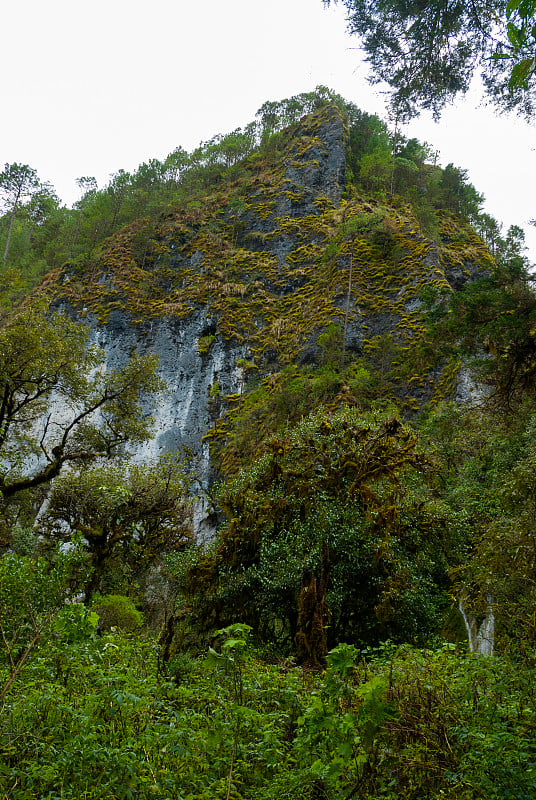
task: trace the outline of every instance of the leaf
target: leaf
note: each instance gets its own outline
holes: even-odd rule
[[[87,621],[95,628],[97,628],[99,620],[99,616],[96,612],[92,611],[88,611],[87,617]]]
[[[509,1],[506,6],[506,16],[509,20],[511,16],[514,11],[519,7],[521,0],[509,0]]]
[[[226,658],[211,647],[209,647],[208,653],[206,659],[208,665],[215,666],[220,666],[223,660],[224,662]]]
[[[515,48],[520,48],[523,42],[523,38],[522,31],[516,27],[513,23],[509,22],[507,26],[507,35],[509,40]]]
[[[524,19],[526,19],[533,15],[536,11],[536,4],[535,0],[520,0],[520,2],[514,0],[514,2],[517,2],[517,6],[520,16]]]
[[[316,778],[321,779],[323,778],[326,772],[326,767],[320,759],[316,759],[313,763],[310,768],[311,774],[315,776]]]
[[[358,652],[355,646],[341,643],[329,652],[327,657],[328,665],[339,672],[345,673],[352,668],[358,655]]]
[[[246,646],[245,640],[239,639],[229,639],[224,643],[223,647],[226,649],[242,648]]]
[[[517,63],[513,68],[509,82],[509,86],[511,89],[516,88],[521,88],[526,90],[529,88],[527,79],[529,75],[535,69],[535,60],[532,58],[527,58]]]

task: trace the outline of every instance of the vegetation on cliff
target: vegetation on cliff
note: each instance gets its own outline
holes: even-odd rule
[[[0,484],[2,507],[0,582],[0,786],[5,798],[312,798],[533,797],[534,699],[531,677],[535,656],[534,495],[536,301],[519,228],[502,237],[496,221],[481,213],[481,197],[458,167],[439,168],[429,147],[399,134],[321,86],[316,92],[264,105],[248,127],[142,166],[132,175],[119,173],[100,191],[90,178],[79,179],[83,196],[73,209],[65,209],[32,172],[32,196],[12,201],[0,223],[5,256],[0,327]],[[196,484],[191,451],[142,465],[123,459],[121,446],[151,434],[142,394],[159,391],[154,361],[133,358],[121,373],[105,372],[78,319],[88,315],[104,325],[117,312],[141,328],[160,318],[187,320],[201,308],[209,321],[197,341],[199,359],[209,362],[214,346],[240,347],[238,392],[226,396],[215,377],[208,400],[212,419],[203,433],[218,477],[206,498],[220,524],[211,545],[192,540],[189,489]],[[479,658],[468,652],[467,625],[477,632],[494,621],[494,657]],[[69,418],[53,416],[58,396],[70,411]],[[18,172],[5,168],[0,184]]]

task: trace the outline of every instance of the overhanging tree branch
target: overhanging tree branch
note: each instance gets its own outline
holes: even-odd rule
[[[124,370],[105,374],[96,368],[101,360],[98,352],[87,344],[87,331],[60,312],[48,315],[43,307],[30,307],[17,312],[0,323],[0,387],[2,392],[0,407],[0,490],[7,501],[19,492],[37,487],[55,478],[66,463],[86,462],[113,455],[127,441],[143,441],[149,436],[150,420],[142,417],[139,405],[140,392],[151,392],[161,388],[161,383],[156,376],[156,360],[155,356],[133,357]],[[47,462],[39,464],[29,472],[24,465],[39,456]],[[70,418],[63,419],[66,408],[70,409]],[[35,429],[41,419],[40,430]]]

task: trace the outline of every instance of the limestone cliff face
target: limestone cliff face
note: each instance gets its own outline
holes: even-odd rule
[[[229,323],[215,302],[220,291],[232,299],[245,295],[241,288],[229,287],[219,276],[221,285],[214,293],[215,297],[195,298],[187,314],[165,313],[155,315],[150,319],[141,319],[127,307],[111,307],[103,313],[89,291],[83,317],[90,328],[90,341],[103,351],[105,369],[121,369],[132,353],[156,352],[159,359],[159,372],[167,388],[156,397],[145,398],[143,409],[154,417],[154,437],[133,452],[135,458],[144,459],[156,457],[162,452],[188,449],[196,459],[197,474],[204,489],[208,488],[212,477],[208,446],[203,440],[223,404],[221,398],[241,393],[244,383],[244,365],[252,356],[251,346],[243,335],[229,336],[221,335],[220,327]],[[296,236],[280,227],[288,221],[320,213],[316,203],[339,204],[344,187],[345,165],[345,146],[343,122],[338,112],[325,117],[312,137],[310,131],[298,131],[282,169],[281,191],[270,197],[270,186],[254,186],[248,194],[248,209],[244,209],[240,224],[243,237],[267,236],[269,243],[248,251],[251,257],[269,259],[279,272],[274,288],[282,296],[296,289],[302,281],[286,276],[289,257],[296,245]],[[165,254],[175,275],[188,274],[187,285],[193,285],[213,273],[218,265],[212,252],[208,253],[206,239],[197,236],[186,251],[172,234]],[[112,271],[102,271],[98,281],[108,292],[117,282],[117,275]],[[196,510],[196,525],[198,536],[205,536],[204,503],[200,500]],[[69,299],[71,279],[67,275],[63,292]],[[238,326],[242,322],[238,308]]]
[[[217,379],[224,393],[231,394],[240,388],[241,372],[236,362],[244,355],[244,346],[217,342],[212,349],[210,359],[199,354],[199,341],[207,327],[207,310],[200,310],[185,321],[167,318],[152,321],[147,326],[139,325],[135,326],[124,312],[114,312],[103,326],[93,318],[89,320],[91,327],[91,341],[103,351],[105,367],[109,369],[119,369],[124,366],[131,353],[155,352],[159,359],[159,372],[167,387],[156,398],[145,398],[145,411],[155,418],[154,438],[138,450],[137,457],[152,457],[164,451],[175,451],[183,445],[197,452],[202,437],[206,432],[210,423],[208,406],[211,389]]]
[[[344,120],[335,106],[308,117],[288,133],[275,153],[249,158],[239,177],[207,193],[204,199],[167,212],[149,239],[142,221],[126,227],[107,242],[98,261],[82,276],[64,271],[51,288],[59,300],[80,311],[91,328],[91,339],[104,351],[107,368],[121,367],[132,352],[156,351],[167,390],[146,402],[146,410],[155,416],[155,437],[135,454],[140,459],[187,447],[196,459],[200,482],[206,489],[213,478],[206,436],[228,407],[239,400],[252,374],[259,382],[290,364],[315,365],[321,356],[320,335],[337,326],[346,359],[367,358],[399,383],[397,390],[410,410],[436,394],[452,392],[457,365],[426,354],[426,327],[423,322],[423,289],[445,294],[489,264],[489,257],[477,236],[467,227],[462,234],[448,214],[440,218],[441,245],[426,238],[408,205],[395,207],[362,197],[346,186],[346,140]],[[405,359],[420,348],[423,353],[419,374],[412,374]],[[203,536],[203,504],[198,507],[197,530]],[[139,242],[145,236],[148,243],[140,256]]]
[[[92,315],[85,319],[90,327],[90,341],[102,350],[106,369],[121,369],[133,352],[143,355],[149,352],[157,353],[159,360],[159,374],[167,386],[159,395],[144,398],[143,411],[154,418],[153,438],[131,451],[132,458],[143,460],[153,459],[165,452],[183,451],[186,447],[192,455],[199,484],[191,488],[197,499],[194,508],[194,527],[199,540],[203,540],[214,533],[208,506],[200,489],[208,490],[213,474],[210,464],[208,443],[202,442],[213,421],[213,414],[210,409],[211,391],[217,382],[225,395],[240,391],[243,370],[237,364],[245,355],[245,345],[219,341],[214,343],[209,357],[199,355],[199,342],[210,323],[207,309],[199,309],[185,320],[166,317],[154,320],[146,325],[135,325],[123,310],[111,313],[106,323],[102,324]]]

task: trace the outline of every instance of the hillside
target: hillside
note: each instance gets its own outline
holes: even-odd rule
[[[434,210],[433,237],[427,233],[408,199],[374,195],[353,184],[349,170],[349,131],[341,110],[332,103],[282,132],[275,148],[253,153],[236,170],[155,220],[135,220],[104,241],[87,266],[75,268],[68,264],[48,274],[44,285],[57,302],[67,302],[91,323],[94,340],[106,350],[108,364],[124,363],[125,353],[157,351],[162,375],[169,389],[155,406],[157,435],[152,452],[186,445],[199,454],[204,435],[221,442],[234,415],[226,416],[254,386],[281,386],[293,372],[333,364],[340,373],[323,400],[346,402],[359,393],[359,377],[365,368],[372,372],[370,394],[393,397],[407,412],[454,394],[459,356],[430,346],[428,316],[434,296],[441,301],[471,278],[493,268],[493,259],[479,237],[461,217],[446,210]]]
[[[478,798],[531,797],[536,785],[528,765],[534,753],[534,582],[536,302],[519,228],[502,237],[497,223],[480,211],[482,199],[461,168],[436,166],[432,151],[321,87],[317,92],[263,105],[251,126],[142,166],[132,175],[120,172],[101,191],[86,177],[80,203],[65,210],[45,191],[0,219],[5,248],[0,327],[0,588],[1,682],[0,787],[5,798],[270,798]]]

